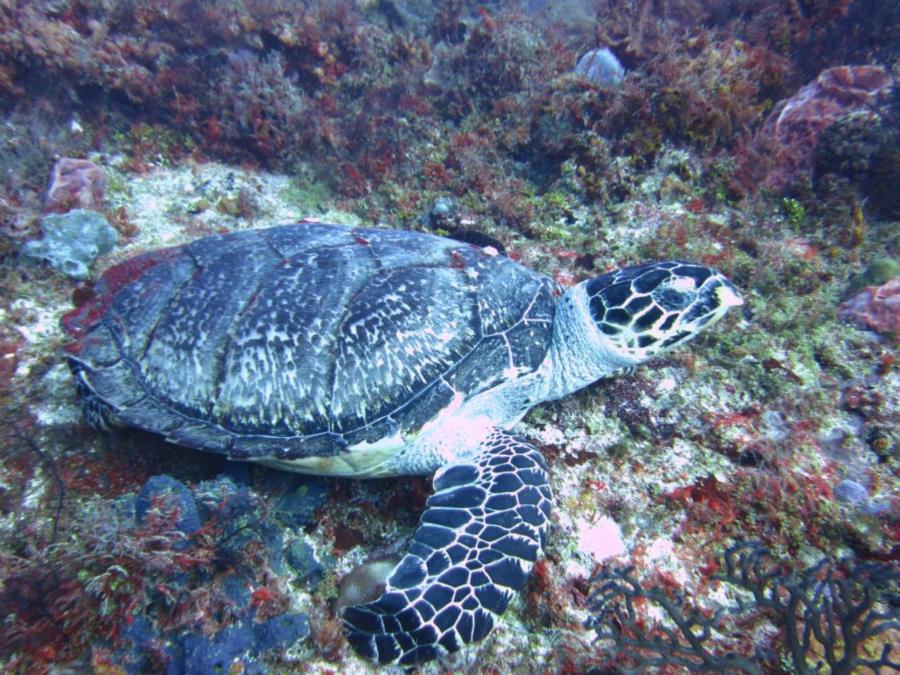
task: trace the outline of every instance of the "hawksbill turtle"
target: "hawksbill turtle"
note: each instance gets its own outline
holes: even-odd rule
[[[111,267],[98,281],[92,298],[64,317],[63,324],[74,340],[66,349],[86,419],[98,429],[124,425],[155,432],[180,445],[303,473],[361,478],[434,473],[434,489],[406,554],[387,576],[381,597],[342,609],[344,630],[356,652],[381,663],[417,664],[483,638],[526,580],[546,541],[552,498],[546,462],[537,449],[511,430],[532,406],[564,396],[684,343],[743,301],[732,283],[714,268],[678,261],[653,262],[611,271],[566,289],[491,249],[428,234],[315,223],[301,223],[207,237],[186,245],[148,252]]]

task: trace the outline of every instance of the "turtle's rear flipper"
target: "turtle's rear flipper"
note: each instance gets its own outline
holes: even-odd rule
[[[92,428],[98,431],[109,431],[115,427],[121,426],[112,408],[98,396],[89,383],[88,377],[83,364],[69,357],[68,363],[75,380],[76,393],[78,402],[82,409],[85,420]]]
[[[345,608],[342,617],[349,641],[359,654],[383,664],[399,661],[401,665],[413,665],[459,649],[464,644],[480,640],[493,628],[494,616],[503,613],[512,594],[522,589],[545,541],[549,520],[551,496],[545,460],[533,446],[506,432],[495,430],[479,447],[471,462],[446,465],[434,475],[435,492],[429,499],[410,549],[387,579],[385,591],[376,601]]]

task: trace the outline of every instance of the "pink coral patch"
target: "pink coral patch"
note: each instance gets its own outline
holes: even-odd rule
[[[82,208],[101,211],[107,180],[105,174],[99,166],[87,160],[62,157],[53,167],[51,180],[44,206],[45,212],[64,213],[75,208]]]
[[[861,328],[875,331],[879,333],[892,335],[896,337],[900,336],[900,278],[893,278],[880,287],[871,286],[864,288],[839,306],[838,311],[838,317]]]
[[[794,96],[777,104],[754,139],[753,144],[758,151],[770,150],[773,154],[773,166],[762,182],[763,186],[780,191],[811,170],[814,149],[818,138],[825,129],[845,115],[865,110],[889,92],[894,80],[881,66],[840,66],[823,70],[817,78],[800,89]]]

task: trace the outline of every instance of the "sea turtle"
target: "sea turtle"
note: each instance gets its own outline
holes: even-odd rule
[[[684,343],[742,301],[734,286],[719,271],[679,261],[653,262],[612,271],[566,289],[491,249],[428,234],[315,223],[301,223],[207,237],[186,245],[149,252],[113,266],[97,281],[93,297],[65,316],[63,325],[75,339],[66,351],[87,420],[98,429],[125,424],[160,434],[173,443],[289,470],[333,476],[372,477],[434,473],[434,489],[407,553],[389,574],[380,598],[344,608],[341,617],[350,642],[360,654],[382,663],[416,664],[483,638],[526,580],[545,543],[552,500],[546,463],[536,448],[510,430],[534,404],[559,398]]]

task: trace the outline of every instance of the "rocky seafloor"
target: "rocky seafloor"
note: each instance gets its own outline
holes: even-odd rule
[[[890,341],[842,322],[835,316],[841,283],[813,289],[814,298],[769,295],[745,288],[746,310],[732,313],[712,334],[629,375],[533,410],[518,430],[538,443],[549,459],[556,504],[550,540],[539,578],[513,604],[488,640],[442,665],[424,666],[423,672],[460,668],[491,672],[501,665],[525,672],[540,663],[551,669],[601,664],[603,651],[587,628],[589,581],[598,564],[612,556],[636,564],[641,571],[667,575],[689,592],[703,582],[713,556],[734,540],[762,540],[779,555],[810,564],[821,556],[890,555],[896,545],[897,483],[894,438],[899,389]],[[9,556],[47,556],[45,564],[65,566],[83,597],[68,600],[88,616],[68,617],[72,604],[50,610],[66,630],[109,636],[84,647],[83,659],[141,670],[182,658],[198,673],[217,660],[244,659],[248,669],[288,663],[305,672],[366,669],[340,640],[333,607],[341,577],[373,555],[402,551],[430,488],[426,478],[367,482],[309,478],[225,462],[135,432],[95,433],[82,423],[71,377],[59,354],[66,339],[58,326],[77,284],[47,268],[23,261],[5,273],[14,298],[4,310],[3,323],[18,341],[4,402],[8,419],[18,419],[5,456],[3,536]],[[124,207],[134,232],[96,263],[99,269],[142,250],[185,242],[201,234],[288,222],[310,215],[326,221],[354,222],[353,215],[309,209],[301,186],[285,177],[216,164],[187,164],[134,175],[108,167],[124,188],[106,195],[111,208]],[[508,251],[549,274],[571,264],[568,255],[527,241],[505,239]],[[198,202],[217,204],[240,189],[252,189],[261,202],[252,223]],[[254,642],[251,630],[279,617],[298,618],[280,640]],[[173,508],[154,481],[172,482],[178,495]],[[678,204],[655,205],[668,218],[684,212]],[[114,630],[105,624],[124,620],[131,610],[138,620]],[[145,539],[172,537],[174,531],[184,540],[155,545]],[[891,446],[875,446],[874,430],[889,437]],[[626,247],[638,251],[647,244],[634,235]],[[654,228],[643,223],[643,239],[653,241]],[[30,625],[53,638],[55,628]]]
[[[375,54],[421,64],[428,95],[402,101],[408,121],[362,153],[327,162],[322,137],[350,132],[337,125],[285,166],[268,161],[258,136],[217,110],[200,125],[100,119],[83,111],[33,121],[19,108],[6,114],[1,155],[8,173],[0,206],[0,412],[4,421],[0,473],[0,667],[13,672],[370,672],[343,639],[336,607],[353,593],[346,576],[362,563],[403,552],[431,489],[428,478],[358,481],[307,477],[224,460],[133,431],[95,432],[84,423],[61,351],[67,340],[59,319],[89,293],[91,277],[133,254],[217,233],[308,219],[491,237],[513,258],[567,286],[620,264],[658,258],[697,260],[723,268],[741,290],[746,304],[696,341],[631,373],[534,409],[516,429],[537,444],[548,460],[556,505],[547,549],[528,585],[484,641],[419,669],[424,673],[689,671],[806,672],[825,660],[828,672],[886,671],[885,649],[897,642],[900,528],[898,236],[896,110],[881,103],[896,76],[889,58],[865,71],[819,60],[812,78],[787,69],[773,44],[749,31],[736,44],[715,33],[725,19],[706,19],[704,32],[666,56],[653,56],[671,28],[645,32],[645,51],[615,21],[604,25],[629,70],[623,82],[585,84],[562,72],[525,104],[497,88],[524,87],[535,73],[508,72],[479,91],[472,59],[542,54],[527,39],[537,28],[499,10],[439,23],[415,39],[373,40]],[[273,48],[270,32],[239,21],[241,35],[263,33],[267,41],[227,61],[238,72],[264,51],[320,61],[321,74],[295,67],[293,83],[310,94],[297,111],[323,113],[366,82],[368,64],[349,58],[343,32],[322,30],[326,47],[305,45],[299,24]],[[68,73],[72,65],[45,45],[74,38],[60,26],[81,26],[78,14],[19,9],[20,48]],[[804,599],[796,613],[760,602],[727,564],[729,546],[765,546],[769,576],[749,579],[783,599]],[[11,87],[39,102],[23,66],[0,60],[0,96]],[[417,34],[412,18],[398,30],[373,3],[351,3],[378,31]],[[727,111],[699,68],[717,68],[744,106]],[[655,85],[653,117],[628,108],[633,87]],[[838,626],[853,607],[861,608],[856,629],[803,637],[803,626]],[[80,157],[67,192],[54,153]],[[133,86],[88,69],[88,76],[113,93]],[[684,85],[729,117],[728,122],[698,108]],[[296,142],[273,116],[269,142]],[[815,92],[854,91],[849,109]],[[230,156],[221,146],[253,142],[256,155]],[[748,95],[742,77],[767,81],[771,90]],[[90,44],[125,48],[97,27]],[[579,50],[564,42],[563,63],[573,69]],[[712,631],[700,641],[677,626],[686,615],[695,632]],[[426,18],[418,3],[383,3]],[[455,106],[452,126],[429,106]],[[59,213],[71,228],[51,243]],[[402,161],[420,162],[421,177],[404,171]],[[271,77],[271,60],[258,59],[259,76]],[[429,55],[409,55],[420,42],[431,45]],[[541,154],[553,158],[554,171],[543,173]],[[531,119],[514,128],[511,119],[527,110]],[[775,64],[789,72],[773,85]],[[398,77],[386,64],[380,78]]]

